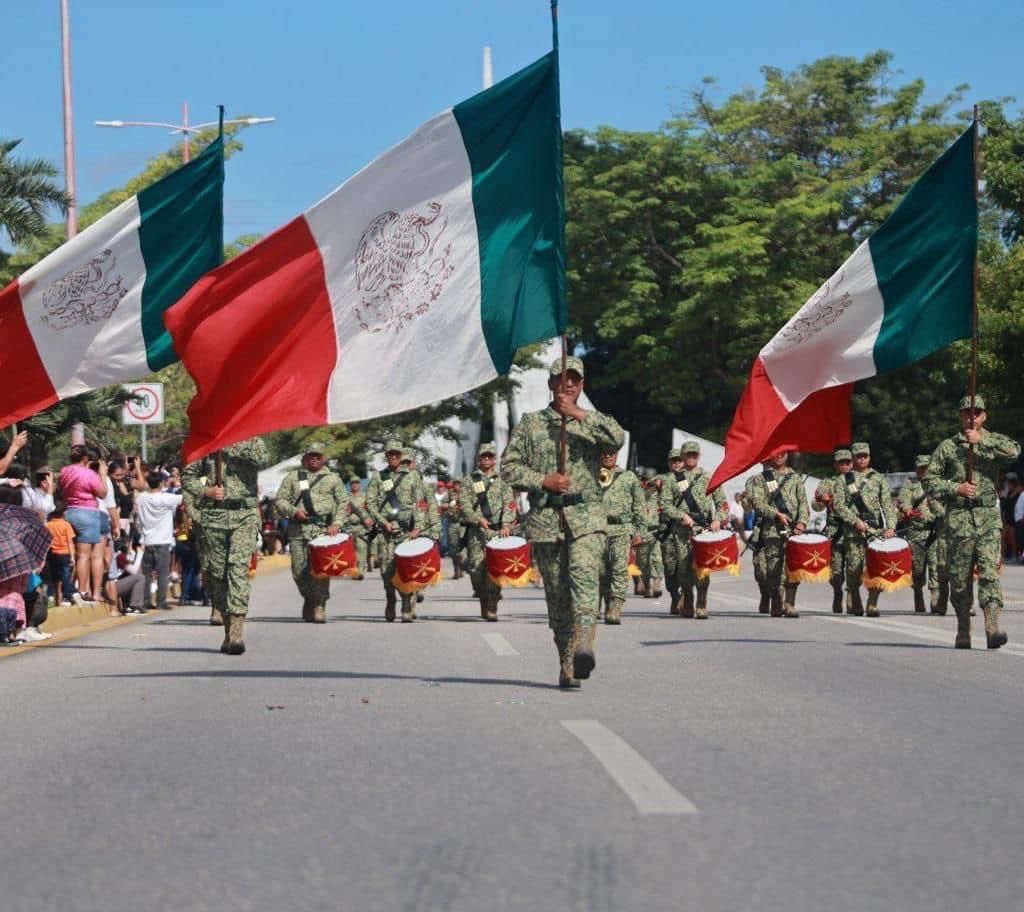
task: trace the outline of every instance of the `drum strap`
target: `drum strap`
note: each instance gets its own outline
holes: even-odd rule
[[[307,515],[311,520],[320,518],[313,506],[311,494],[313,488],[322,480],[327,477],[326,473],[317,477],[305,489],[301,491],[300,500]],[[304,470],[298,471],[298,479],[300,484],[308,479],[308,473]]]
[[[479,491],[477,498],[478,507],[481,513],[490,525],[492,518],[492,511],[487,496],[489,490],[490,484],[488,480],[474,480],[474,484],[479,484],[483,485],[483,490]]]
[[[773,490],[769,484],[769,490],[772,490],[772,503],[776,510],[781,513],[793,519],[784,498],[784,487],[788,478],[795,477],[795,473],[784,473]],[[775,480],[775,475],[774,470],[768,469],[763,472],[766,482],[770,482]]]
[[[862,492],[860,487],[856,485],[856,477],[855,473],[851,471],[846,473],[845,478],[848,493],[853,492],[852,501],[858,513],[860,519],[864,522],[870,525],[872,521],[877,521],[877,517],[872,517],[871,512],[864,500]]]
[[[702,522],[708,522],[707,515],[699,506],[693,493],[692,485],[688,485],[683,493],[683,498],[687,506],[687,510],[693,518]],[[675,473],[676,482],[683,482],[687,481],[685,473]]]
[[[395,486],[393,484],[387,493],[388,502],[393,514],[397,515],[401,510],[401,504],[398,498]],[[386,469],[380,472],[380,476],[381,481],[388,481],[391,477],[390,470]]]

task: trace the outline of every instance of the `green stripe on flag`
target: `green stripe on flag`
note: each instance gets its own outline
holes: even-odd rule
[[[916,182],[894,212],[869,240],[874,268],[884,302],[884,317],[874,348],[874,361],[879,374],[913,362],[972,333],[973,274],[977,243],[977,206],[975,195],[974,124]]]
[[[218,137],[196,158],[138,194],[138,205],[141,217],[139,241],[146,268],[146,277],[142,292],[142,328],[149,368],[155,371],[178,360],[172,341],[163,324],[163,313],[181,298],[201,275],[221,264],[223,257],[223,195],[224,173],[223,141]]]
[[[561,240],[561,161],[555,56],[552,52],[524,69],[453,108],[468,155],[472,173],[472,194],[479,242],[481,277],[481,320],[489,352],[498,372],[507,374],[518,347],[563,333],[567,320],[564,304],[565,263]]]

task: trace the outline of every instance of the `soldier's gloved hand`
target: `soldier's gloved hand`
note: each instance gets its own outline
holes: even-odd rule
[[[957,492],[959,496],[967,498],[972,498],[976,496],[977,491],[977,487],[975,483],[965,481],[957,487]]]
[[[721,523],[718,519],[711,522],[709,527],[710,531],[715,532],[720,531],[721,527]]]
[[[207,498],[217,501],[221,501],[225,499],[225,490],[223,485],[211,486],[205,489],[204,494]]]
[[[868,527],[866,523],[862,520],[857,520],[854,525],[854,527],[858,532],[863,533],[867,531]]]
[[[308,515],[303,507],[299,507],[294,511],[293,516],[294,519],[300,522],[306,522],[308,519]]]
[[[895,537],[895,529],[886,529],[883,533],[883,538],[888,539]]]
[[[570,492],[571,483],[571,479],[567,476],[555,472],[547,474],[542,482],[542,487],[547,491],[557,494],[564,494]]]

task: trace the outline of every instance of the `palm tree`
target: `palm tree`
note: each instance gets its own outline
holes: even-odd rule
[[[46,212],[51,206],[65,212],[72,200],[52,179],[58,175],[58,169],[45,159],[17,159],[10,156],[22,140],[0,138],[0,226],[14,244],[22,244],[31,239],[42,235],[46,229]]]

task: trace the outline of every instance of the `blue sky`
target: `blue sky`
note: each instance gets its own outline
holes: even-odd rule
[[[548,0],[281,0],[71,0],[77,168],[80,200],[87,202],[141,170],[148,158],[174,141],[164,131],[153,129],[101,129],[92,125],[98,119],[175,121],[187,100],[194,121],[215,119],[217,103],[225,103],[229,115],[275,115],[277,123],[249,129],[243,137],[247,148],[227,164],[226,236],[270,231],[306,208],[424,120],[480,88],[482,46],[492,46],[497,79],[548,51],[551,38]],[[893,51],[900,81],[923,77],[934,100],[964,81],[972,85],[971,99],[1012,96],[1024,99],[1024,69],[1019,64],[1024,38],[1024,3],[978,0],[968,5],[947,0],[868,0],[851,4],[790,0],[687,3],[677,0],[560,0],[563,122],[568,127],[656,128],[684,105],[687,91],[705,76],[716,76],[723,94],[760,84],[759,68],[765,64],[788,68],[828,54],[861,55],[881,47]],[[0,135],[23,138],[22,153],[62,163],[59,0],[5,0],[3,18],[7,34],[0,71]]]

